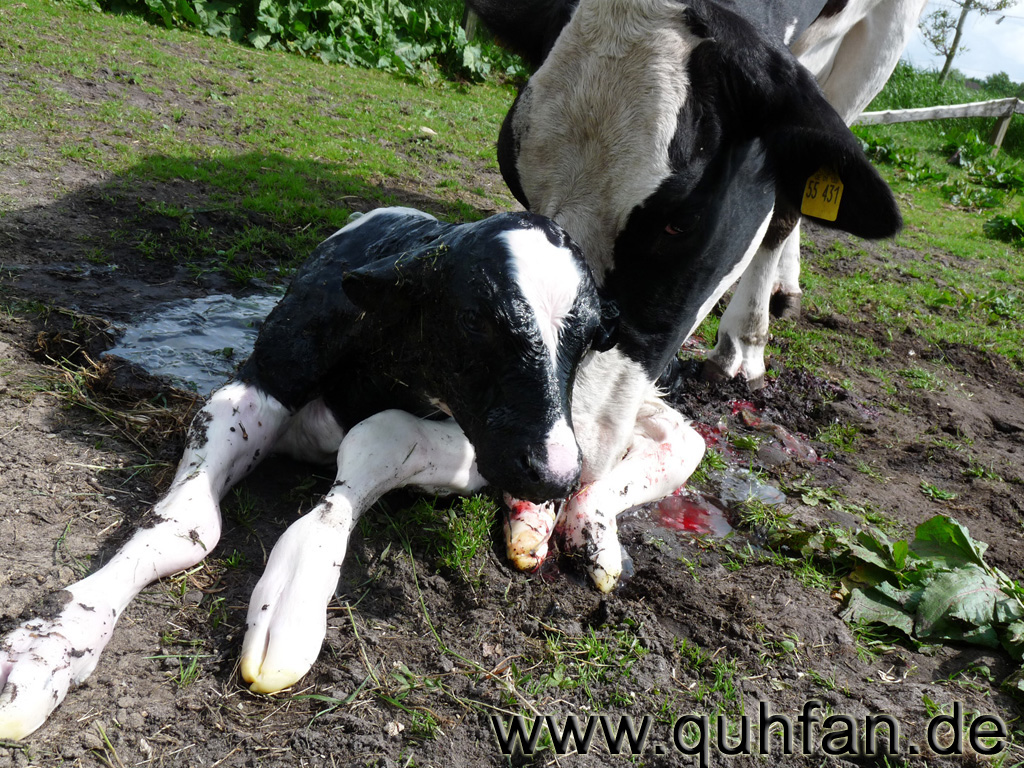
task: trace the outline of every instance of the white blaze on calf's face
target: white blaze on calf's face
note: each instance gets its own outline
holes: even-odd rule
[[[553,245],[543,232],[535,229],[509,231],[504,236],[511,255],[512,276],[531,309],[542,338],[554,365],[558,365],[558,344],[560,332],[566,319],[570,314],[579,291],[582,278],[579,267],[569,250]]]
[[[530,308],[551,361],[553,378],[559,363],[558,346],[561,329],[573,311],[583,277],[578,263],[570,250],[552,244],[544,232],[535,229],[510,231],[504,235],[511,257],[512,276]],[[579,468],[579,451],[573,431],[565,417],[558,420],[549,432],[545,442],[548,468],[551,473],[563,477],[574,475]]]

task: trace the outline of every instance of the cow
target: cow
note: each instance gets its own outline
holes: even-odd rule
[[[592,353],[582,362],[573,395],[574,428],[583,453],[582,489],[559,507],[511,501],[506,540],[510,556],[519,567],[533,568],[545,557],[553,530],[563,537],[563,551],[582,554],[596,587],[609,592],[622,571],[615,515],[624,509],[671,493],[683,484],[699,461],[704,445],[688,422],[663,402],[655,384],[684,341],[739,276],[744,277],[722,321],[719,341],[709,357],[709,368],[730,377],[742,369],[755,385],[762,375],[768,302],[781,272],[783,297],[798,297],[795,225],[802,215],[867,239],[893,236],[903,224],[892,192],[866,159],[845,120],[863,105],[863,91],[878,88],[897,60],[922,0],[746,0],[467,0],[500,39],[522,54],[534,72],[517,96],[499,131],[497,151],[501,171],[513,195],[527,208],[558,221],[581,246],[601,290],[619,306],[618,343],[609,351]],[[800,51],[829,89],[826,94],[786,45]],[[829,102],[829,97],[844,104],[842,115]]]
[[[582,255],[560,227],[533,213],[506,213],[473,224],[451,225],[413,209],[391,208],[367,213],[328,238],[296,274],[288,291],[262,325],[253,351],[234,380],[215,392],[193,420],[176,476],[149,519],[101,569],[50,598],[53,609],[25,621],[0,642],[0,739],[19,739],[37,729],[70,689],[92,673],[125,606],[149,583],[200,562],[220,536],[219,498],[272,451],[319,463],[336,462],[337,479],[319,504],[287,528],[273,549],[251,600],[240,662],[241,675],[256,692],[279,691],[300,679],[316,660],[326,631],[326,606],[335,590],[351,530],[362,513],[383,493],[405,485],[434,492],[469,493],[490,482],[522,498],[539,502],[567,495],[577,486],[582,458],[572,430],[569,396],[580,360],[590,347],[609,348],[614,340],[614,311],[603,305]]]

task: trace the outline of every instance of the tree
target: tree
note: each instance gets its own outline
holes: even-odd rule
[[[957,54],[968,50],[961,44],[963,31],[968,15],[975,12],[983,16],[1002,11],[1014,4],[1017,0],[949,0],[960,10],[939,9],[927,14],[921,21],[919,25],[928,46],[945,58],[944,64],[939,76],[939,83],[945,82],[951,70],[953,61]]]

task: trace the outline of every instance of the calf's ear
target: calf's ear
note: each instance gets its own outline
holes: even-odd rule
[[[389,310],[392,314],[422,300],[429,290],[435,274],[438,270],[438,254],[436,248],[387,256],[348,272],[342,276],[342,288],[351,302],[364,311]]]
[[[591,342],[591,350],[599,352],[604,352],[614,347],[618,339],[619,321],[619,308],[614,301],[602,298],[600,303],[601,319],[600,324]]]

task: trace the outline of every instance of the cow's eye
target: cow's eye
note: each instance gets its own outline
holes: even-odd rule
[[[671,223],[665,226],[665,232],[670,235],[673,236],[680,234],[680,230]]]

